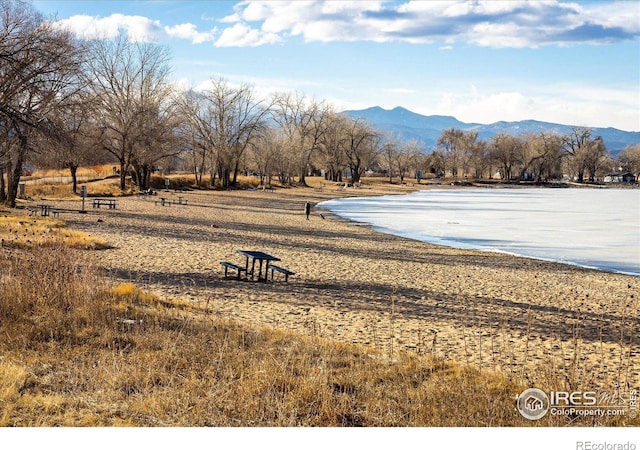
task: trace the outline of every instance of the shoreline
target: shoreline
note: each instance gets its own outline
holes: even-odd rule
[[[373,346],[391,353],[399,349],[430,354],[482,368],[498,370],[519,377],[525,374],[539,384],[557,382],[554,377],[567,374],[575,383],[602,386],[640,386],[639,342],[635,336],[640,325],[637,315],[640,278],[632,276],[579,268],[563,264],[482,251],[457,249],[382,233],[365,226],[355,226],[314,211],[306,222],[302,205],[307,201],[315,203],[334,198],[408,193],[415,188],[386,186],[339,191],[331,188],[294,188],[265,191],[191,191],[179,194],[188,200],[188,205],[158,206],[152,198],[120,197],[117,210],[91,210],[86,214],[62,213],[69,226],[103,238],[116,248],[96,252],[96,262],[115,283],[131,281],[161,296],[188,300],[204,305],[210,313],[260,327],[282,328],[313,336]],[[219,260],[241,262],[236,250],[249,248],[266,251],[282,259],[281,265],[295,272],[286,283],[280,279],[266,284],[225,279]]]

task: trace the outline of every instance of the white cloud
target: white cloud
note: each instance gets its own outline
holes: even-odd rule
[[[196,44],[215,40],[217,32],[215,28],[207,32],[198,32],[197,27],[190,23],[181,24],[173,26],[163,26],[159,21],[140,16],[129,16],[121,14],[113,14],[106,17],[99,17],[84,15],[76,15],[69,18],[54,22],[55,26],[69,30],[82,39],[113,39],[120,33],[125,32],[131,42],[156,42],[161,40],[174,38],[188,40]]]
[[[264,32],[260,30],[254,29],[242,23],[237,23],[230,27],[225,29],[217,41],[215,42],[215,46],[220,47],[234,47],[257,46],[279,42],[281,39],[277,34]]]
[[[56,22],[58,26],[67,27],[84,39],[111,38],[124,31],[131,40],[148,42],[174,38],[189,40],[193,43],[216,42],[216,46],[256,46],[280,42],[291,36],[300,36],[307,41],[356,41],[429,43],[438,41],[450,45],[460,42],[485,47],[536,47],[546,45],[568,45],[580,42],[600,43],[638,38],[640,34],[640,10],[635,2],[622,2],[611,4],[592,3],[580,4],[552,0],[531,2],[517,1],[502,2],[492,1],[408,1],[400,3],[373,1],[244,1],[234,5],[234,13],[219,20],[220,24],[228,24],[218,37],[218,30],[199,31],[195,25],[187,23],[168,26],[146,17],[115,14],[104,18],[78,15]]]
[[[69,30],[82,39],[110,39],[115,37],[121,32],[125,32],[130,40],[134,42],[151,42],[156,41],[164,36],[164,31],[159,21],[155,21],[142,16],[128,16],[120,14],[113,14],[110,16],[102,18],[85,15],[76,15],[66,19],[60,20],[54,23],[55,26]]]
[[[190,40],[193,44],[198,44],[206,42],[213,41],[217,33],[217,29],[215,28],[208,32],[198,32],[196,26],[190,23],[186,23],[171,27],[165,26],[164,29],[168,37],[175,37],[181,39]]]
[[[389,2],[327,1],[287,2],[244,1],[236,5],[234,14],[223,19],[235,25],[252,23],[252,28],[268,33],[276,33],[282,38],[301,35],[305,40],[322,42],[367,40],[379,42],[402,41],[416,43],[443,41],[447,43],[464,42],[487,47],[536,47],[544,45],[567,45],[578,42],[598,43],[637,38],[640,33],[640,8],[632,2],[610,5],[593,3],[582,6],[576,3],[552,0],[531,2],[521,1],[498,2],[494,1],[410,1],[399,4]]]

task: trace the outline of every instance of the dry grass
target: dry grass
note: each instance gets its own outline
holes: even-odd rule
[[[109,248],[108,243],[103,240],[84,233],[66,228],[64,221],[47,218],[17,216],[7,212],[3,213],[0,209],[0,247],[25,249],[44,246],[57,247],[63,243],[73,248],[88,249],[102,249]]]
[[[252,329],[216,316],[203,304],[161,300],[129,283],[110,286],[82,251],[63,245],[0,252],[1,281],[0,302],[0,426],[433,426],[627,425],[626,418],[600,419],[569,419],[548,416],[537,422],[528,422],[515,411],[514,398],[525,386],[500,374],[463,366],[426,355],[395,351],[392,356],[366,346],[349,345],[272,329]]]

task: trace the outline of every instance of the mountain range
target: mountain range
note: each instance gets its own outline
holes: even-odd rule
[[[418,114],[401,107],[388,110],[376,106],[361,110],[348,110],[343,112],[353,118],[361,118],[366,120],[378,130],[400,136],[403,141],[414,139],[424,144],[426,150],[430,151],[436,147],[436,142],[445,129],[456,128],[465,131],[477,131],[479,139],[488,140],[500,133],[515,135],[526,132],[530,132],[536,134],[542,132],[554,132],[560,134],[568,134],[575,126],[532,120],[528,120],[512,122],[501,121],[490,124],[464,123],[451,116],[432,115],[428,116]],[[640,144],[640,132],[630,132],[612,128],[602,128],[590,127],[592,131],[592,136],[601,136],[607,148],[614,156],[627,146]]]

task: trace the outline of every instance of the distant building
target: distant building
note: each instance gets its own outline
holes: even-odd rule
[[[616,172],[612,173],[605,174],[604,181],[606,183],[633,183],[636,181],[635,177],[632,173],[628,172]]]

